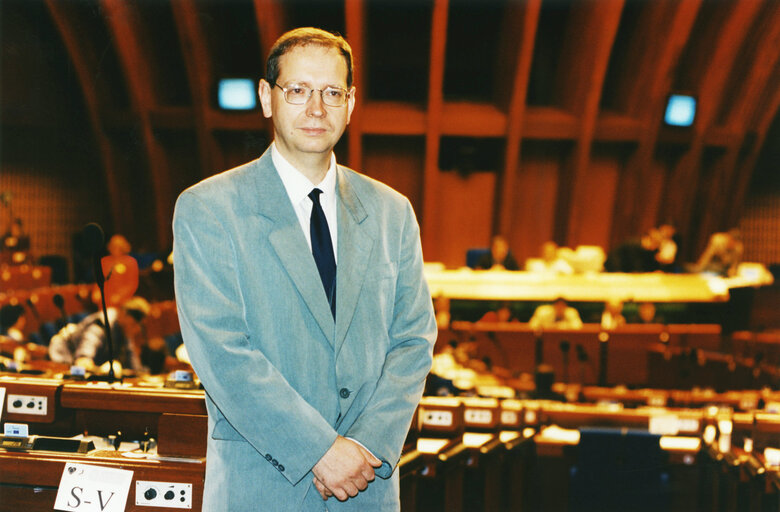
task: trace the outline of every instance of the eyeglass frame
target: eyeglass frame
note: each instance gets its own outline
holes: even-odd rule
[[[320,92],[320,98],[323,103],[324,104],[331,107],[342,107],[348,104],[349,100],[352,96],[354,87],[349,90],[338,87],[329,86],[322,89],[318,89],[294,83],[293,81],[293,85],[296,85],[301,88],[309,90],[309,93],[303,103],[294,103],[289,100],[287,96],[289,87],[283,87],[276,82],[274,82],[271,87],[277,87],[283,91],[283,97],[288,104],[295,105],[305,105],[311,98],[314,92],[315,91]],[[332,105],[326,102],[324,94],[328,89],[335,90],[344,91],[344,100],[342,104],[338,105]]]

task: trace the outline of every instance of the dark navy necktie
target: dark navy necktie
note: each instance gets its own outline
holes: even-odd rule
[[[313,204],[310,221],[310,228],[312,251],[333,316],[335,319],[336,305],[336,265],[331,237],[326,217],[320,203],[319,195],[323,192],[315,187],[308,195]]]

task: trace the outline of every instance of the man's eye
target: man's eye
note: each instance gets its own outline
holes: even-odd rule
[[[341,90],[335,89],[327,89],[326,92],[329,96],[336,98],[339,98],[343,96],[343,92]]]
[[[305,88],[301,87],[296,87],[294,86],[290,88],[290,92],[293,94],[297,95],[301,95],[305,94],[306,90]]]

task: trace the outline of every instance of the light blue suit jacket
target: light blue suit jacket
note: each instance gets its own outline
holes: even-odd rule
[[[206,389],[209,431],[204,509],[208,511],[305,510],[395,510],[399,508],[396,464],[431,363],[436,331],[431,299],[424,277],[418,225],[408,200],[387,186],[341,166],[337,167],[338,223],[337,310],[334,321],[313,257],[268,149],[261,158],[205,180],[180,194],[174,214],[174,259],[176,296],[183,339],[195,370]],[[324,503],[312,483],[312,468],[339,434],[359,441],[384,462],[366,491],[343,503],[333,498]]]

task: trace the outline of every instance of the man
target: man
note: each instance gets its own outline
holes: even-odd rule
[[[490,251],[484,254],[478,261],[476,265],[476,269],[495,270],[518,270],[519,266],[510,251],[507,240],[502,235],[496,235],[491,240],[491,244]]]
[[[529,322],[529,327],[537,331],[547,329],[578,329],[582,328],[582,322],[578,311],[574,308],[569,306],[564,298],[560,297],[551,304],[545,304],[537,307]]]
[[[105,365],[105,371],[108,371],[109,350],[103,314],[100,310],[87,316],[77,324],[67,324],[56,334],[51,339],[48,346],[49,358],[55,362],[80,366],[91,372],[101,371],[101,366]],[[114,350],[114,359],[124,368],[142,370],[143,365],[140,354],[147,341],[143,320],[150,311],[150,304],[141,297],[132,297],[119,306],[108,307],[107,313]]]
[[[423,277],[418,225],[408,200],[386,186],[336,164],[333,149],[348,124],[355,103],[350,46],[340,37],[311,28],[289,31],[279,39],[269,53],[266,78],[260,81],[259,92],[263,115],[273,121],[274,143],[259,159],[210,178],[185,191],[178,199],[174,219],[174,265],[177,303],[184,342],[194,368],[206,390],[209,425],[204,511],[399,510],[399,485],[396,464],[431,363],[436,330],[431,297]]]

